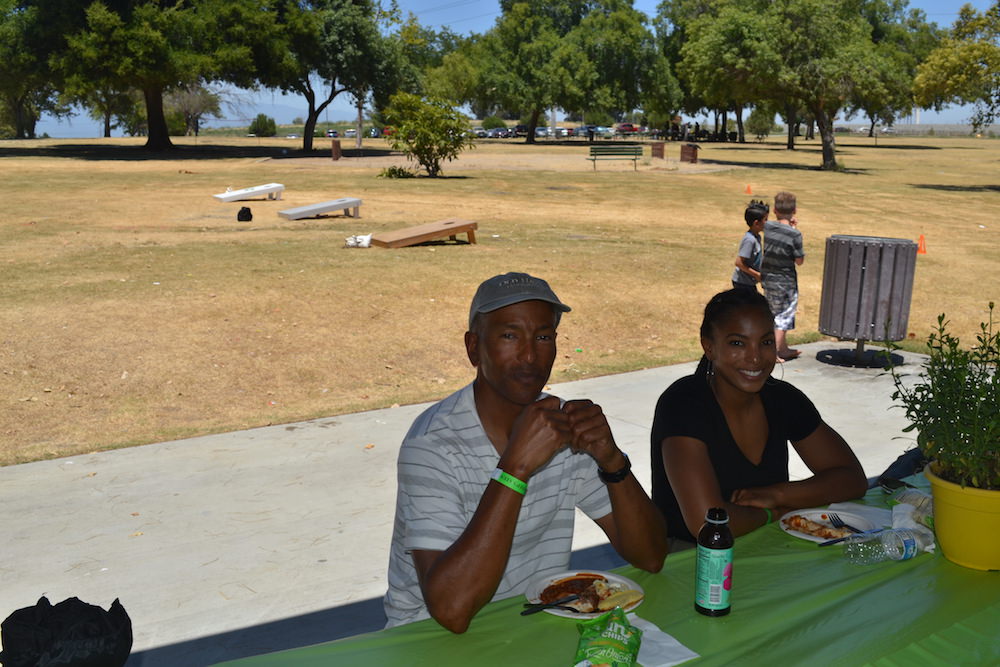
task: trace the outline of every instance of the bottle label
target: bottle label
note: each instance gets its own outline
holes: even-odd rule
[[[900,560],[905,560],[913,558],[916,554],[917,548],[916,540],[910,535],[903,535],[903,551]]]
[[[699,545],[697,549],[696,562],[696,604],[704,609],[715,610],[722,610],[730,607],[730,598],[732,586],[732,573],[733,549],[710,549]]]

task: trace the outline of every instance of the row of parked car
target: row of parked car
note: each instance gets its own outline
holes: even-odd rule
[[[550,127],[535,127],[535,136],[539,138],[553,137],[557,138],[568,137],[588,137],[592,134],[596,137],[609,137],[617,135],[628,135],[645,133],[648,129],[629,123],[620,123],[613,127],[593,125],[582,125],[576,128]],[[515,125],[514,127],[494,128],[487,130],[481,127],[474,127],[471,132],[480,138],[510,138],[527,136],[529,128],[525,125]]]

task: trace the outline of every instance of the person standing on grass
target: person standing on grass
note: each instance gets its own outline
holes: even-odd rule
[[[775,320],[775,341],[778,363],[799,357],[801,351],[790,348],[787,342],[787,332],[794,329],[798,302],[797,267],[804,262],[803,238],[796,217],[796,198],[794,194],[783,191],[775,194],[774,209],[777,220],[766,222],[764,228],[764,248],[761,269],[763,289]]]
[[[465,340],[466,355],[476,370],[475,381],[421,413],[405,436],[397,462],[397,498],[384,607],[390,627],[430,617],[452,632],[463,633],[479,610],[492,600],[522,595],[532,581],[568,570],[577,506],[600,526],[617,552],[635,566],[654,573],[661,569],[668,550],[665,521],[633,474],[627,456],[617,447],[602,408],[588,400],[563,401],[543,392],[556,356],[556,331],[562,314],[569,311],[544,280],[521,273],[508,273],[483,281],[473,298]]]
[[[763,229],[769,213],[769,206],[760,200],[752,200],[745,210],[744,216],[748,229],[741,241],[735,261],[735,269],[732,276],[732,283],[734,287],[756,291],[756,286],[761,278],[762,247],[760,235]]]

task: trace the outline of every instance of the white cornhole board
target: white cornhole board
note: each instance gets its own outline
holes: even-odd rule
[[[233,202],[267,195],[267,199],[273,199],[280,200],[285,185],[277,183],[271,183],[237,190],[232,190],[212,196],[218,200],[225,202]]]
[[[353,217],[357,218],[360,217],[359,210],[362,200],[357,198],[341,198],[320,203],[284,210],[278,212],[278,216],[291,220],[295,220],[303,218],[316,217],[324,213],[332,211],[342,210],[346,216],[351,217],[351,209],[353,209]]]

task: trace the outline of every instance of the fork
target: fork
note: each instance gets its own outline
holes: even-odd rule
[[[862,533],[863,531],[852,526],[846,523],[840,518],[838,514],[831,512],[827,512],[827,515],[831,524],[836,528],[845,528],[854,533]]]

